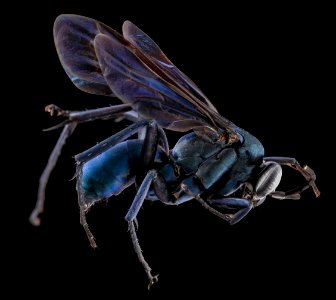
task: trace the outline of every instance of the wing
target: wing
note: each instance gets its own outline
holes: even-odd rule
[[[198,126],[210,126],[214,128],[220,127],[231,133],[236,126],[218,114],[215,108],[191,80],[174,66],[151,39],[130,22],[126,22],[123,27],[125,38],[115,31],[102,23],[89,18],[73,15],[62,15],[56,20],[54,32],[56,46],[61,62],[67,73],[76,86],[85,91],[103,95],[115,95],[125,103],[130,103],[135,111],[144,118],[153,118],[163,127],[178,131],[185,131]]]
[[[182,90],[186,90],[193,96],[197,98],[201,101],[208,105],[212,110],[217,112],[216,108],[213,105],[196,85],[193,81],[177,68],[167,57],[162,51],[159,47],[151,38],[135,25],[129,21],[125,21],[122,28],[124,38],[134,45],[144,55],[163,72],[165,72],[176,85]]]
[[[98,34],[94,40],[94,44],[104,77],[115,95],[125,103],[130,103],[135,111],[144,118],[153,118],[162,126],[167,128],[179,121],[190,120],[203,122],[204,125],[212,123],[208,117],[197,109],[197,105],[188,100],[186,95],[176,89],[176,87],[162,78],[165,74],[159,71],[155,72],[137,56],[132,52],[136,49],[122,43],[113,37],[102,34]]]
[[[82,16],[72,15],[61,15],[55,20],[54,27],[54,40],[57,52],[62,65],[65,71],[74,84],[80,89],[89,93],[101,95],[114,96],[102,73],[94,48],[93,43],[95,36],[101,33],[118,35],[118,33],[99,22]]]

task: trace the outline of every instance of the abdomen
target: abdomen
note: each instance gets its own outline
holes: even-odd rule
[[[133,182],[141,151],[143,140],[129,140],[116,145],[85,163],[80,169],[77,188],[78,188],[83,200],[88,204],[107,198],[113,195],[117,195]]]

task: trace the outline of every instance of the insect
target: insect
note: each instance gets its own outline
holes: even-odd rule
[[[135,251],[146,272],[150,286],[157,281],[143,255],[136,233],[136,217],[145,200],[160,201],[167,205],[178,205],[191,200],[199,201],[204,208],[232,224],[237,223],[249,213],[251,209],[263,203],[267,196],[277,199],[299,199],[302,192],[311,187],[317,198],[320,193],[315,183],[316,177],[311,167],[300,165],[295,158],[281,157],[264,157],[264,147],[258,139],[222,116],[197,86],[170,61],[151,38],[129,21],[123,24],[122,35],[100,22],[86,17],[74,15],[61,15],[55,21],[54,36],[57,53],[68,76],[79,89],[92,94],[118,97],[124,104],[84,111],[65,111],[54,105],[47,106],[45,111],[65,117],[65,121],[51,129],[64,127],[60,137],[41,176],[36,207],[29,218],[34,225],[40,225],[39,215],[43,212],[46,185],[66,140],[72,133],[78,123],[102,119],[128,119],[133,124],[91,148],[75,156],[78,199],[80,211],[80,219],[92,247],[96,247],[96,243],[84,216],[94,204],[117,195],[132,184],[136,184],[137,192],[125,218],[128,223]],[[276,190],[283,174],[281,164],[297,170],[307,182],[286,192]],[[172,149],[169,145],[164,129],[181,132],[181,138]]]

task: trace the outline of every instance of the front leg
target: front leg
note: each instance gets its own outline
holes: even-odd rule
[[[307,185],[300,186],[296,188],[289,191],[284,192],[282,191],[275,191],[269,194],[272,198],[280,200],[290,199],[291,200],[299,200],[301,197],[301,193],[311,187],[310,184],[305,184]]]
[[[226,221],[230,222],[232,218],[231,217],[229,214],[224,214],[219,211],[215,209],[211,206],[203,199],[198,195],[196,195],[195,198],[202,206],[204,208],[209,211],[209,212]]]
[[[312,188],[317,198],[320,196],[320,192],[317,187],[315,183],[316,179],[316,176],[314,172],[310,167],[306,165],[302,167],[295,158],[283,157],[265,157],[264,160],[266,162],[275,162],[280,164],[281,165],[285,165],[290,167],[296,170],[308,181],[308,185]],[[305,187],[302,191],[306,189]]]
[[[226,198],[216,199],[211,199],[210,202],[211,204],[216,206],[220,208],[222,207],[224,208],[237,209],[239,210],[235,213],[231,214],[224,214],[228,217],[230,225],[233,225],[237,223],[247,215],[253,207],[253,202],[250,200],[243,198],[230,197]]]

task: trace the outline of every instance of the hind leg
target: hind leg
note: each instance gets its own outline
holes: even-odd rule
[[[72,135],[78,123],[92,121],[98,119],[102,119],[115,118],[124,115],[132,109],[127,105],[123,104],[119,105],[83,111],[73,112],[63,110],[53,104],[48,106],[44,109],[52,115],[64,116],[68,119],[60,124],[48,129],[49,130],[55,129],[64,126],[64,127],[56,144],[49,157],[48,162],[40,178],[39,183],[37,202],[34,209],[31,214],[29,219],[32,224],[39,227],[41,221],[40,216],[44,210],[45,194],[46,187],[50,176],[56,164],[67,139]]]
[[[102,197],[90,198],[82,188],[83,179],[82,174],[83,170],[88,163],[91,167],[98,166],[98,171],[103,173],[104,165],[100,160],[95,161],[95,159],[98,155],[107,151],[114,146],[126,140],[133,135],[138,133],[140,131],[145,130],[146,134],[142,146],[141,156],[139,160],[142,164],[140,170],[142,171],[151,166],[154,159],[158,143],[160,143],[164,149],[169,148],[165,143],[167,140],[158,129],[158,127],[155,121],[147,120],[143,120],[133,124],[91,148],[75,156],[77,163],[77,188],[80,213],[80,219],[92,247],[96,247],[93,236],[87,224],[85,216],[89,208],[98,201],[102,200]],[[127,149],[122,153],[120,153],[119,163],[124,162],[122,165],[121,172],[126,171],[128,167],[128,162]],[[124,183],[123,182],[122,190],[126,188],[135,181],[129,181]],[[136,198],[138,203],[140,199],[142,206],[143,199]],[[140,173],[140,172],[135,176],[138,177]],[[138,193],[143,194],[142,190]],[[146,197],[147,192],[145,194]]]

